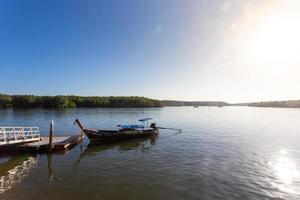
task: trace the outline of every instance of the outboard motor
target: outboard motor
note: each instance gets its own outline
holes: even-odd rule
[[[157,129],[156,124],[157,123],[151,123],[150,126],[150,128]]]

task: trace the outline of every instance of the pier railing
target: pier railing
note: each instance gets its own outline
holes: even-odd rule
[[[40,140],[40,136],[39,129],[38,127],[0,127],[0,145],[14,144],[27,142],[31,142]]]

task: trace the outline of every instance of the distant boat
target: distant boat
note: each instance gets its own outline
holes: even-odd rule
[[[151,136],[159,134],[158,127],[156,127],[156,123],[151,123],[149,127],[148,125],[148,121],[152,119],[150,118],[143,118],[145,119],[140,119],[141,125],[118,125],[116,130],[103,130],[89,129],[84,127],[78,119],[75,120],[74,124],[76,123],[83,132],[84,132],[91,142],[110,143],[115,142],[132,139],[148,137]]]
[[[198,105],[194,105],[194,108],[198,108],[199,106]]]

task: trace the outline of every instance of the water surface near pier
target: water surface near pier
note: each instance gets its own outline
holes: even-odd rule
[[[0,110],[0,126],[39,126],[42,134],[47,135],[50,120],[55,120],[55,134],[60,135],[79,134],[79,129],[73,125],[74,118],[80,118],[85,126],[93,128],[115,128],[116,124],[129,123],[136,123],[137,119],[145,117],[151,117],[155,119],[159,126],[177,128],[181,128],[183,133],[177,134],[173,131],[163,130],[157,138],[130,141],[114,144],[88,147],[88,139],[65,154],[43,155],[23,155],[0,158],[0,199],[118,199],[231,199],[300,199],[300,109],[237,107],[201,107],[197,108],[187,107],[167,107],[163,108],[133,109],[128,108],[118,109],[94,109],[90,108],[84,109],[50,110],[39,109],[27,110]]]

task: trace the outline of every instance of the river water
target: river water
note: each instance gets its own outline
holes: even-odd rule
[[[87,128],[115,128],[116,124],[131,123],[136,123],[137,119],[145,117],[153,117],[158,125],[164,127],[181,128],[182,132],[178,134],[174,131],[162,130],[157,138],[130,141],[108,145],[89,146],[87,137],[82,144],[63,154],[3,156],[0,159],[0,199],[8,200],[21,199],[106,199],[135,200],[150,199],[300,199],[300,109],[237,107],[201,107],[197,108],[189,107],[167,107],[163,108],[135,109],[90,109],[45,110],[41,109],[25,110],[0,110],[0,126],[39,126],[42,134],[47,135],[50,121],[55,120],[55,135],[79,134],[79,129],[73,125],[74,118],[79,118]]]

